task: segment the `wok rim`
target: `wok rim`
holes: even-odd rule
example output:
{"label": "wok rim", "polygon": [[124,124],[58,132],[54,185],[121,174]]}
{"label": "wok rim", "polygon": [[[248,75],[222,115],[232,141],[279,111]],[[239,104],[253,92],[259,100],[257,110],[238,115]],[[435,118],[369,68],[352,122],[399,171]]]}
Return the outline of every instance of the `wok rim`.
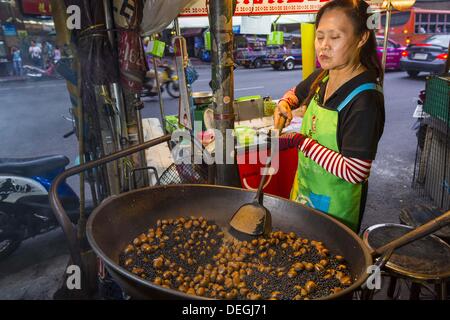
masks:
{"label": "wok rim", "polygon": [[[176,189],[189,187],[204,188],[224,189],[251,193],[255,193],[255,191],[240,188],[224,186],[201,184],[176,184],[178,185],[156,186],[152,186],[131,191],[118,195],[114,195],[107,198],[98,206],[94,209],[87,222],[86,231],[87,238],[92,248],[99,258],[103,260],[107,268],[111,268],[114,272],[127,279],[135,281],[140,285],[157,291],[161,291],[166,295],[171,295],[182,299],[209,300],[219,300],[210,298],[187,294],[175,289],[170,289],[154,284],[147,280],[145,280],[130,272],[113,261],[105,254],[97,244],[92,234],[92,224],[96,216],[101,210],[112,202],[122,198],[149,190],[163,190],[172,188]],[[373,264],[373,259],[369,249],[362,239],[352,230],[344,224],[328,215],[307,206],[308,210],[320,215],[324,218],[331,220],[346,231],[358,243],[364,254],[366,268]],[[337,293],[322,297],[314,300],[326,300],[337,299],[352,293],[358,289],[366,280],[369,275],[365,272],[362,274],[358,274],[359,278],[349,287]],[[277,196],[269,194],[263,196],[279,199],[285,201],[289,201],[299,206],[305,206],[297,202]]]}

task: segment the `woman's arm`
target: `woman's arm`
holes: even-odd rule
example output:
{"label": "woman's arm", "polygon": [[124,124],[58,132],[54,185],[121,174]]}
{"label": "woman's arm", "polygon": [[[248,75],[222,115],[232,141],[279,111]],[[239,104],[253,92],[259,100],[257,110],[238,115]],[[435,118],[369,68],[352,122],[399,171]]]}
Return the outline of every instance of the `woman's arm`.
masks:
{"label": "woman's arm", "polygon": [[372,162],[371,160],[364,160],[351,157],[345,157],[341,154],[333,150],[327,148],[321,145],[317,142],[307,137],[300,146],[300,149],[305,155],[318,164],[328,172],[353,184],[362,183],[369,178]]}
{"label": "woman's arm", "polygon": [[290,133],[280,137],[280,150],[284,150],[288,148],[296,147],[300,149],[305,155],[318,164],[328,172],[353,184],[357,184],[363,182],[369,177],[371,168],[372,160],[365,160],[349,157],[345,157],[341,154],[325,147],[321,145],[317,142],[298,133]]}
{"label": "woman's arm", "polygon": [[[277,107],[274,112],[274,122],[275,128],[280,129],[280,120],[282,114],[286,119],[285,126],[288,126],[293,117],[292,110],[299,108],[301,104],[307,97],[311,86],[314,81],[320,73],[322,69],[319,69],[314,72],[306,79],[300,82],[297,86],[292,88],[285,93],[278,103]],[[305,106],[303,112],[306,110]]]}

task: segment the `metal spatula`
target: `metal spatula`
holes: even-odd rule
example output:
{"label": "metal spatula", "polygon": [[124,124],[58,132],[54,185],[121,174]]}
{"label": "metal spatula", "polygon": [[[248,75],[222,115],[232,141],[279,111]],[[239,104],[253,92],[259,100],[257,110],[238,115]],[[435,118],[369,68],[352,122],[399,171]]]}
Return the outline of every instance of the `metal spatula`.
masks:
{"label": "metal spatula", "polygon": [[[237,231],[248,235],[255,236],[266,235],[272,231],[272,222],[271,215],[268,209],[263,206],[263,199],[264,195],[263,188],[268,176],[263,174],[256,195],[252,203],[245,204],[239,208],[237,212],[233,216],[230,221],[231,227]],[[265,173],[267,172],[271,164],[271,158],[269,158],[265,167]]]}
{"label": "metal spatula", "polygon": [[[237,212],[233,215],[229,223],[232,228],[241,233],[252,236],[268,235],[272,229],[272,221],[270,211],[263,206],[263,202],[264,194],[263,189],[266,182],[266,178],[268,174],[263,174],[256,195],[252,203],[245,204],[239,208]],[[285,114],[281,114],[280,122],[275,129],[281,134],[282,128],[283,130],[287,118]],[[272,158],[269,157],[265,167],[265,173],[268,173],[268,169],[270,168]]]}

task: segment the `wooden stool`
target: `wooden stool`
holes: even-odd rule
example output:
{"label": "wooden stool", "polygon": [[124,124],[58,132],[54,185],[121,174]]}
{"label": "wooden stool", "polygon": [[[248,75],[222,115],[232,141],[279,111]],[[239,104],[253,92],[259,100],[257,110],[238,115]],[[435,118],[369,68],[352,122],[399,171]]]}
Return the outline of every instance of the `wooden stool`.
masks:
{"label": "wooden stool", "polygon": [[[446,284],[450,277],[450,245],[433,234],[422,239],[413,242],[405,246],[394,251],[388,262],[386,264],[385,269],[390,277],[390,283],[388,291],[388,296],[392,298],[396,287],[397,279],[402,278],[412,281],[410,296],[411,300],[419,299],[421,285],[428,283],[434,283],[437,296],[444,301],[447,297]],[[389,242],[398,238],[412,230],[414,228],[398,224],[380,224],[370,227],[364,231],[362,236],[365,243],[369,248],[378,248]]]}

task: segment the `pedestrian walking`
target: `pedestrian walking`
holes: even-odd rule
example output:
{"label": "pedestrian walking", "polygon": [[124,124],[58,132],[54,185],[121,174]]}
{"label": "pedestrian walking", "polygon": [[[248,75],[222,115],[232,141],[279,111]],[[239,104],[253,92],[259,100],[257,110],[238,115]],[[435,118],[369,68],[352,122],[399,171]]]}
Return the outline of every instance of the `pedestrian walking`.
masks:
{"label": "pedestrian walking", "polygon": [[13,47],[12,50],[12,55],[14,74],[16,76],[21,76],[22,74],[22,59],[20,50],[16,47]]}
{"label": "pedestrian walking", "polygon": [[43,45],[43,56],[44,68],[48,68],[48,66],[52,63],[54,56],[54,51],[53,46],[49,41],[45,41]]}
{"label": "pedestrian walking", "polygon": [[60,46],[55,46],[54,55],[53,60],[54,58],[54,63],[56,64],[61,60],[62,54],[61,56],[61,51],[59,47]]}
{"label": "pedestrian walking", "polygon": [[36,43],[35,41],[31,41],[31,46],[30,44],[29,51],[30,57],[34,66],[41,67],[42,67],[41,61],[42,59],[42,51],[40,47],[36,45]]}

